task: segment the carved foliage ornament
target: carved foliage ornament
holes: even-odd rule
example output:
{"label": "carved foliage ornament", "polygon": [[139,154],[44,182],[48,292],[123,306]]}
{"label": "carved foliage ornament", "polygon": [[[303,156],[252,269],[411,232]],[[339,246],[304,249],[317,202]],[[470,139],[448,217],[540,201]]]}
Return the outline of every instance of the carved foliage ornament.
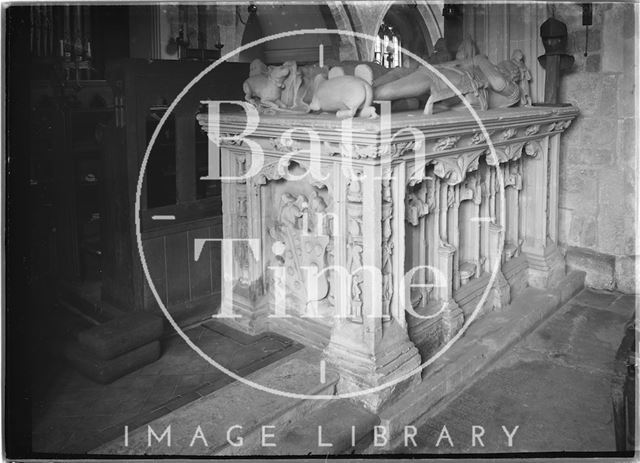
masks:
{"label": "carved foliage ornament", "polygon": [[[470,143],[472,145],[477,145],[486,143],[486,138],[483,133],[484,132],[475,132],[472,137]],[[489,131],[487,132],[489,136],[492,136],[495,131]]]}
{"label": "carved foliage ornament", "polygon": [[559,131],[567,129],[571,124],[573,120],[566,120],[562,121],[557,121],[550,124],[549,129],[550,132],[555,131]]}
{"label": "carved foliage ornament", "polygon": [[382,157],[389,156],[394,159],[414,150],[416,147],[416,142],[412,141],[393,143],[388,143],[377,145],[346,144],[340,143],[333,143],[324,141],[324,147],[333,155],[339,155],[347,158],[356,159],[377,159]]}
{"label": "carved foliage ornament", "polygon": [[434,149],[437,152],[454,148],[460,139],[460,136],[449,136],[438,139],[435,144]]}
{"label": "carved foliage ornament", "polygon": [[501,140],[507,140],[513,138],[517,133],[517,132],[516,128],[512,127],[510,127],[502,132],[499,138]]}
{"label": "carved foliage ornament", "polygon": [[434,173],[445,181],[448,185],[455,185],[461,183],[464,179],[467,172],[473,171],[478,169],[478,161],[480,156],[485,149],[465,152],[455,156],[450,156],[439,158],[434,161]]}
{"label": "carved foliage ornament", "polygon": [[381,269],[383,289],[382,287],[382,316],[390,315],[390,305],[393,294],[393,267],[392,263],[393,245],[393,233],[392,229],[393,207],[390,173],[388,169],[383,175],[382,186],[382,263]]}
{"label": "carved foliage ornament", "polygon": [[534,135],[538,133],[540,129],[540,125],[538,124],[533,124],[535,125],[528,126],[525,130],[525,134],[526,136],[530,136]]}
{"label": "carved foliage ornament", "polygon": [[220,139],[219,144],[221,145],[238,146],[242,146],[244,142],[242,138],[240,138],[240,134],[222,133],[220,135]]}
{"label": "carved foliage ornament", "polygon": [[496,157],[487,149],[486,161],[488,165],[495,166],[498,164],[507,162],[513,160],[519,159],[522,153],[522,149],[526,142],[517,142],[509,145],[499,146],[495,147]]}
{"label": "carved foliage ornament", "polygon": [[296,152],[302,150],[303,148],[302,144],[298,141],[290,138],[286,139],[278,138],[270,138],[269,142],[273,149],[278,151],[287,153]]}

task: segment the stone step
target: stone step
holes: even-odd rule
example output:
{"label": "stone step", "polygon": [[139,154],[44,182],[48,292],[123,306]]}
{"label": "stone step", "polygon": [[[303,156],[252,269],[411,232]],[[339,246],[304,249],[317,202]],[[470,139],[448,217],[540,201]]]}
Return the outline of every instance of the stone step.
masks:
{"label": "stone step", "polygon": [[107,360],[102,359],[93,355],[77,342],[73,342],[68,345],[65,351],[66,357],[75,368],[89,378],[101,384],[107,384],[146,365],[155,361],[160,357],[161,352],[160,343],[156,340],[114,358]]}
{"label": "stone step", "polygon": [[[128,446],[124,446],[124,436],[97,448],[89,453],[104,455],[122,454],[129,455],[245,455],[262,453],[261,444],[263,426],[274,426],[265,430],[265,434],[277,434],[294,421],[323,405],[326,401],[285,397],[253,388],[243,383],[235,382],[169,413],[135,430],[128,430]],[[248,376],[253,381],[261,385],[292,393],[310,395],[329,395],[334,394],[338,376],[334,371],[326,370],[324,384],[320,380],[320,352],[314,349],[305,348]],[[149,428],[160,437],[165,430],[171,425],[171,446],[167,446],[167,438],[159,443],[152,439],[149,447]],[[232,442],[242,436],[242,446],[232,446],[227,439],[228,431]],[[199,425],[204,438],[193,439]]]}
{"label": "stone step", "polygon": [[58,289],[58,301],[67,307],[78,311],[86,318],[91,320],[96,324],[103,323],[118,317],[126,315],[125,312],[100,299],[100,288],[92,285],[75,285],[63,282]]}
{"label": "stone step", "polygon": [[140,312],[120,317],[78,333],[78,343],[94,355],[104,360],[109,360],[160,338],[163,332],[163,319],[152,314]]}
{"label": "stone step", "polygon": [[266,455],[339,455],[359,453],[373,442],[373,428],[380,423],[378,416],[370,412],[363,407],[347,399],[332,400],[298,420],[290,424],[283,432],[281,436],[274,439],[275,447],[265,447],[259,449],[261,454]]}

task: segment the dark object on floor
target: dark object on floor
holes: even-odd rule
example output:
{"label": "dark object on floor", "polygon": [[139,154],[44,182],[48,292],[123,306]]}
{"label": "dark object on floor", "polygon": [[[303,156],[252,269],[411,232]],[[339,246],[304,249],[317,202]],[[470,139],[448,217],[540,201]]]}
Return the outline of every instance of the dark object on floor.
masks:
{"label": "dark object on floor", "polygon": [[160,338],[163,330],[163,320],[159,317],[146,313],[134,313],[88,329],[78,334],[78,343],[95,356],[103,360],[109,360]]}
{"label": "dark object on floor", "polygon": [[77,370],[94,381],[103,384],[107,384],[146,365],[155,361],[160,357],[161,350],[159,341],[154,341],[124,354],[109,360],[104,360],[97,357],[88,352],[87,349],[76,342],[70,343],[66,350],[66,357]]}
{"label": "dark object on floor", "polygon": [[635,367],[637,360],[635,353],[636,338],[635,313],[625,327],[625,334],[616,354],[614,366],[614,375],[612,379],[612,398],[616,443],[616,451],[633,451],[635,447],[634,439],[635,433]]}

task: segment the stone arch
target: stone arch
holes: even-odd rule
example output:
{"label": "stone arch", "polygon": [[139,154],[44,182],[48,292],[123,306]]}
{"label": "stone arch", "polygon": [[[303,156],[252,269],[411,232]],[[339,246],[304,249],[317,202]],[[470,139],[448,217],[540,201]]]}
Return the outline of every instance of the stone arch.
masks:
{"label": "stone arch", "polygon": [[[324,18],[326,23],[326,27],[330,29],[334,28],[339,30],[350,31],[358,30],[352,26],[351,19],[343,3],[338,1],[331,1],[320,5],[320,12]],[[355,37],[344,35],[337,35],[331,37],[338,48],[338,55],[340,60],[355,60],[359,59],[359,51]],[[239,45],[244,43],[243,38],[246,31],[247,24],[240,21],[236,11],[235,26],[235,42]],[[234,12],[239,6],[234,5]]]}
{"label": "stone arch", "polygon": [[[327,5],[336,25],[336,29],[353,32],[353,28],[347,12],[344,6],[341,2],[328,2]],[[357,60],[359,56],[355,37],[351,36],[340,35],[339,56],[341,61],[352,60]]]}
{"label": "stone arch", "polygon": [[[336,1],[326,2],[326,4],[338,30],[361,32],[370,35],[375,36],[388,10],[395,2],[391,0],[380,2],[347,3]],[[439,13],[444,5],[444,1],[427,2],[423,0],[418,0],[415,4],[429,34],[432,45],[439,38],[443,36],[443,18]],[[339,44],[339,60],[372,60],[374,44],[369,40],[348,36],[340,36]],[[229,43],[232,47],[241,45],[245,27],[237,18],[236,5],[232,6],[221,6],[217,8],[230,10],[227,14],[232,17],[235,24],[235,43]]]}
{"label": "stone arch", "polygon": [[[387,1],[374,4],[367,3],[362,5],[355,3],[349,4],[349,12],[351,16],[354,30],[370,35],[377,35],[379,28],[383,21],[390,7],[396,3],[392,0]],[[444,22],[440,13],[445,2],[441,1],[428,2],[424,1],[416,1],[415,5],[425,25],[429,35],[429,40],[432,46],[437,39],[443,37]],[[363,39],[358,39],[357,42],[360,59],[365,60],[373,60],[373,55],[374,45],[371,41]]]}

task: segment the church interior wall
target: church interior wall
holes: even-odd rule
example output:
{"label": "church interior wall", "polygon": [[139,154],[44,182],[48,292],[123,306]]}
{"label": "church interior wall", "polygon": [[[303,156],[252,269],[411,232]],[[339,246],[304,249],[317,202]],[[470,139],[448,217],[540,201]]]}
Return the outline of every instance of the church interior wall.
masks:
{"label": "church interior wall", "polygon": [[560,100],[578,107],[581,113],[563,138],[560,162],[559,242],[567,253],[567,265],[587,272],[587,285],[598,289],[616,289],[626,292],[635,292],[635,274],[637,215],[637,153],[636,146],[637,116],[635,86],[637,71],[637,44],[634,38],[636,6],[628,3],[593,4],[593,23],[587,32],[582,23],[582,8],[578,4],[559,3],[543,5],[465,5],[464,34],[475,38],[480,53],[486,53],[493,62],[507,59],[515,48],[524,50],[532,76],[532,97],[534,102],[539,102],[544,91],[544,71],[535,58],[545,52],[539,37],[539,25],[552,14],[568,26],[568,51],[575,59],[573,70],[562,77]]}
{"label": "church interior wall", "polygon": [[[448,27],[441,13],[441,4],[418,5],[419,15],[426,24],[427,43],[431,45],[443,34],[448,45],[459,43],[466,36],[474,37],[480,53],[486,54],[493,63],[508,59],[515,49],[522,49],[532,73],[531,92],[534,103],[543,100],[545,74],[536,57],[544,53],[539,34],[540,24],[551,14],[566,23],[569,33],[568,52],[576,58],[572,71],[563,76],[560,101],[578,106],[582,113],[564,138],[560,169],[559,237],[570,266],[587,271],[587,284],[593,287],[634,292],[634,276],[636,221],[636,133],[635,82],[637,73],[634,5],[621,3],[593,4],[593,23],[587,32],[582,23],[582,8],[576,4],[464,4],[461,8],[463,28]],[[188,38],[193,42],[200,40],[208,47],[216,41],[224,44],[223,53],[259,37],[300,28],[327,27],[374,34],[392,2],[283,5],[262,4],[258,1],[256,18],[251,18],[246,8],[235,5],[159,5],[132,8],[131,35],[131,56],[170,59],[177,57],[173,41],[183,23]],[[259,50],[232,57],[231,61],[251,61],[255,56],[274,64],[288,60],[311,61],[317,52],[317,44],[323,41],[326,59],[372,59],[372,47],[360,38],[291,37],[264,44]],[[136,8],[152,14],[141,14],[150,24],[141,24],[134,12]]]}

